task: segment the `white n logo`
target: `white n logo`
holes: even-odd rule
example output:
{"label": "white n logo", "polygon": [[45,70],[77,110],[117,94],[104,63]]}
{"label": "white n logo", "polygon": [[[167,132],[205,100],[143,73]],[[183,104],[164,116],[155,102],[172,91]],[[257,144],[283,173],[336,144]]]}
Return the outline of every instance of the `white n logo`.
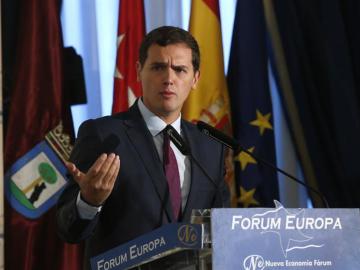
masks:
{"label": "white n logo", "polygon": [[261,270],[265,268],[265,266],[264,259],[259,255],[250,255],[244,259],[243,266],[245,270]]}

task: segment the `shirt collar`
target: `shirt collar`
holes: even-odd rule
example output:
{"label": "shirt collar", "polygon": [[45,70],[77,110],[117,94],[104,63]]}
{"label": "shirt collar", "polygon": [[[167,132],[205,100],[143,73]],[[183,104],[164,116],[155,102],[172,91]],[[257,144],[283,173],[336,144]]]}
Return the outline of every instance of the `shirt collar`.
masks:
{"label": "shirt collar", "polygon": [[[153,136],[155,136],[161,132],[167,125],[161,118],[157,116],[146,107],[143,102],[141,98],[139,98],[138,101],[138,107],[142,116],[146,123],[147,127],[152,135]],[[181,115],[170,125],[180,134],[181,130]]]}

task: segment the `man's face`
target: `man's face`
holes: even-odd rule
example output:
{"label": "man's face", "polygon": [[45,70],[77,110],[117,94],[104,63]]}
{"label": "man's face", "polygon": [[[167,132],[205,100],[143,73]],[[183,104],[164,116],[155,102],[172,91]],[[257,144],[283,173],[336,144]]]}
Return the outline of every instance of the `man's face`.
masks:
{"label": "man's face", "polygon": [[192,61],[192,50],[183,43],[169,45],[164,47],[154,44],[149,47],[146,60],[143,66],[137,63],[137,76],[142,85],[143,95],[143,101],[148,109],[168,123],[173,122],[179,115],[182,107],[192,88],[194,88],[199,78],[199,72],[194,72]]}

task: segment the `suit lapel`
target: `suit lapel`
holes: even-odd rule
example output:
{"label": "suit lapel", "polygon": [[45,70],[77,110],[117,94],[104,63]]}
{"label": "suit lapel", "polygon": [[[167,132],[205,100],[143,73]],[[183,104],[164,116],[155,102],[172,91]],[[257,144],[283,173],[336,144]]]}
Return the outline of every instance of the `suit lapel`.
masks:
{"label": "suit lapel", "polygon": [[[193,191],[197,191],[198,181],[195,180],[202,177],[202,173],[199,168],[195,165],[193,161],[191,161],[191,181],[190,188],[187,201],[185,207],[183,215],[183,220],[190,220],[192,208],[194,204],[193,202],[198,194]],[[186,141],[187,141],[190,147],[192,155],[198,160],[200,159],[197,154],[204,150],[200,148],[201,143],[199,143],[201,139],[198,132],[191,126],[184,121],[182,121],[182,129],[184,133]]]}
{"label": "suit lapel", "polygon": [[151,178],[154,185],[157,193],[167,217],[169,223],[174,220],[172,210],[170,197],[166,178],[151,134],[147,128],[146,124],[139,111],[136,102],[129,110],[129,116],[128,120],[123,121],[127,127],[126,131],[129,139],[135,148],[137,152],[139,157]]}

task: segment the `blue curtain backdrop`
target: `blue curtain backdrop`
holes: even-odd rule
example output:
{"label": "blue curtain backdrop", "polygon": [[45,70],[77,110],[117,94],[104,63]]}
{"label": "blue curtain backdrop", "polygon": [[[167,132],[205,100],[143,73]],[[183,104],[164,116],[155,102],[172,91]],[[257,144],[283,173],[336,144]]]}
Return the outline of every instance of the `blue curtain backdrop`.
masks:
{"label": "blue curtain backdrop", "polygon": [[360,40],[358,32],[358,26],[360,22],[360,2],[355,0],[344,1],[332,0],[303,1],[298,0],[288,1],[277,0],[271,1],[274,5],[274,9],[280,35],[281,44],[275,44],[275,54],[282,50],[285,62],[274,61],[278,73],[287,69],[289,85],[284,84],[284,77],[278,79],[286,110],[295,144],[304,170],[305,179],[312,180],[309,184],[316,186],[323,192],[332,207],[359,207],[360,199],[358,195],[360,176],[360,167],[358,163],[360,128],[360,113],[359,109],[360,95]]}

